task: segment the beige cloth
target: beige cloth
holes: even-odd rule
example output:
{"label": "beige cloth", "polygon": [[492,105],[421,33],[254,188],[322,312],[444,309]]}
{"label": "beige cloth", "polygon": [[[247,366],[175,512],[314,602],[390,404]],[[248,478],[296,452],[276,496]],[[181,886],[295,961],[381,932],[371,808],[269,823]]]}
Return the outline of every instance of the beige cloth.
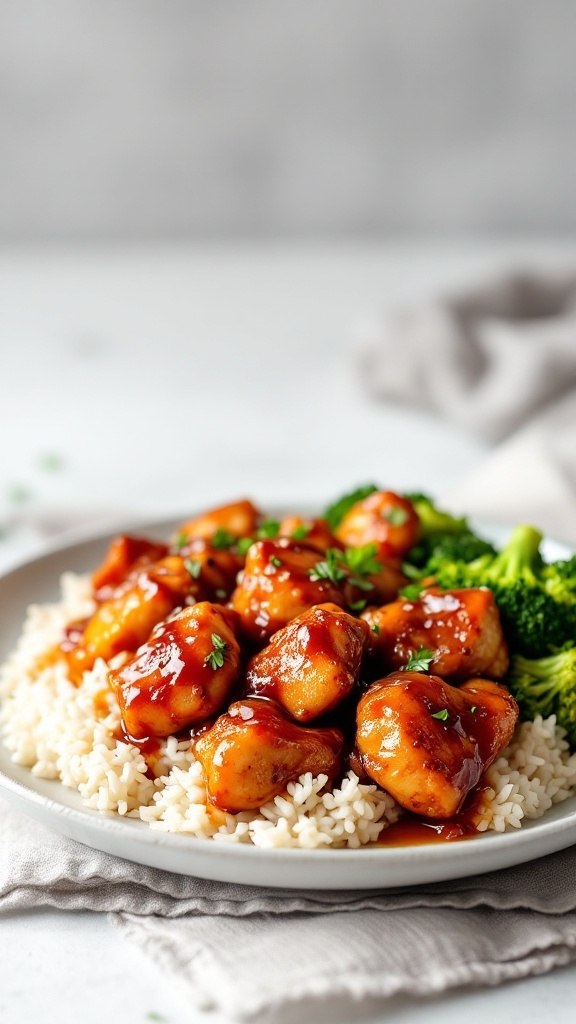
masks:
{"label": "beige cloth", "polygon": [[403,889],[334,892],[263,889],[187,878],[137,865],[99,852],[53,834],[5,803],[0,801],[0,913],[43,906],[111,912],[117,926],[181,983],[192,1005],[201,1010],[216,1010],[241,1021],[265,1014],[277,1021],[297,1003],[305,1020],[314,1020],[314,1002],[339,997],[330,1014],[335,1022],[350,1015],[350,1001],[405,993],[427,995],[464,985],[492,984],[541,973],[576,959],[576,847],[512,869],[472,878]]}
{"label": "beige cloth", "polygon": [[360,341],[360,368],[366,388],[374,396],[407,402],[436,412],[459,429],[474,432],[499,445],[488,458],[442,498],[455,509],[509,522],[530,519],[548,534],[576,544],[576,275],[552,278],[523,272],[461,294],[425,302],[410,309],[393,311],[363,329]]}

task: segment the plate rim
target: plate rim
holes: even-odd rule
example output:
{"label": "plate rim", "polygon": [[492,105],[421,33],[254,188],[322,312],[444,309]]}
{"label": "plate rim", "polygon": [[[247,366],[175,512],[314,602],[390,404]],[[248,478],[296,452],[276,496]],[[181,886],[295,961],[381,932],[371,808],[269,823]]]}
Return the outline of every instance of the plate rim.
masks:
{"label": "plate rim", "polygon": [[[78,807],[34,788],[35,777],[30,770],[11,761],[9,752],[0,739],[0,789],[8,799],[37,820],[53,819],[52,830],[69,835],[60,825],[73,826],[128,844],[127,859],[157,867],[148,859],[138,861],[131,846],[143,847],[142,855],[158,850],[185,853],[193,862],[207,853],[216,873],[199,872],[197,864],[191,863],[188,871],[174,866],[164,869],[192,877],[208,877],[225,881],[239,880],[221,876],[232,865],[254,867],[257,874],[264,864],[297,869],[307,866],[320,875],[337,864],[341,872],[364,865],[369,871],[365,884],[358,877],[344,888],[383,888],[427,883],[427,878],[408,882],[383,877],[375,886],[373,879],[373,867],[393,871],[401,866],[410,874],[421,864],[427,864],[436,881],[492,871],[497,860],[501,867],[516,865],[576,843],[576,796],[568,799],[575,808],[564,815],[546,821],[546,816],[513,832],[481,834],[459,842],[398,846],[372,845],[356,849],[323,847],[310,850],[298,848],[261,848],[251,844],[212,842],[181,833],[170,833],[152,829],[143,821],[100,812],[82,805],[80,794],[57,780],[38,779],[38,785],[60,787]],[[180,517],[171,516],[150,522],[143,519],[118,523],[115,529],[84,531],[81,536],[66,536],[43,551],[0,574],[0,589],[34,569],[47,570],[52,561],[68,554],[79,553],[88,545],[105,544],[118,532],[129,529],[166,535],[178,525]],[[510,529],[505,524],[479,520],[474,524],[489,537]],[[570,546],[546,537],[547,546],[569,555]],[[279,882],[265,882],[282,888],[303,887],[301,880],[295,882],[290,879]],[[55,585],[67,567],[63,563],[55,572]],[[327,888],[319,877],[310,887]],[[86,846],[101,850],[102,846],[87,841]],[[22,624],[27,605],[19,609]],[[447,872],[436,873],[442,864],[446,864]],[[20,780],[19,773],[25,774],[30,783]],[[478,857],[486,860],[486,866],[478,865]],[[282,511],[277,508],[268,514],[276,515]]]}

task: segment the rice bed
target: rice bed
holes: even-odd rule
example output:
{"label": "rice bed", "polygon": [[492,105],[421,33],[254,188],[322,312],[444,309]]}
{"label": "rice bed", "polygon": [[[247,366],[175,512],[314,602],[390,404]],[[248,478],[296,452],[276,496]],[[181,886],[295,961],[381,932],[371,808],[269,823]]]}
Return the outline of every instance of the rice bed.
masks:
{"label": "rice bed", "polygon": [[[169,737],[162,743],[158,771],[161,777],[150,779],[144,757],[137,746],[115,738],[121,718],[115,698],[107,686],[108,665],[100,660],[84,676],[80,688],[70,682],[63,661],[37,671],[38,657],[59,642],[64,625],[91,614],[90,578],[67,573],[62,578],[62,601],[51,605],[31,606],[17,647],[0,672],[0,727],[5,745],[15,763],[28,767],[35,776],[56,780],[79,792],[85,805],[100,812],[140,818],[152,828],[230,843],[251,843],[260,847],[344,847],[355,848],[377,841],[383,830],[398,819],[402,810],[389,795],[374,785],[363,785],[352,771],[332,790],[326,789],[327,776],[306,774],[287,786],[287,792],[255,811],[231,814],[215,810],[207,801],[201,766],[194,758],[188,742]],[[563,733],[553,717],[520,724],[509,746],[485,773],[486,787],[476,821],[479,832],[520,828],[524,820],[537,818],[576,792],[576,754],[571,755]]]}

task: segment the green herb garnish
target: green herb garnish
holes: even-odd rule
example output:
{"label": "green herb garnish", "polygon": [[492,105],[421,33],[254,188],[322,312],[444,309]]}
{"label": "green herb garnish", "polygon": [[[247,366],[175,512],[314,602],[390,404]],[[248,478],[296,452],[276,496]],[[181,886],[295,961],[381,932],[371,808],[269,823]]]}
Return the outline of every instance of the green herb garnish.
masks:
{"label": "green herb garnish", "polygon": [[423,585],[416,583],[411,583],[399,590],[399,596],[403,597],[410,601],[415,601],[419,599],[424,589],[425,589]]}
{"label": "green herb garnish", "polygon": [[347,570],[341,566],[342,552],[334,548],[327,548],[325,560],[318,561],[309,572],[310,579],[315,582],[326,578],[335,584],[339,583],[347,578],[348,574]]}
{"label": "green herb garnish", "polygon": [[281,567],[283,564],[280,558],[279,558],[275,555],[271,555],[269,559],[269,561],[273,566],[277,567]]}
{"label": "green herb garnish", "polygon": [[253,538],[247,537],[241,537],[237,542],[236,546],[238,553],[241,557],[245,557],[249,549],[254,542]]}
{"label": "green herb garnish", "polygon": [[208,654],[204,661],[204,666],[208,665],[215,671],[219,668],[223,667],[225,659],[225,655],[228,645],[218,634],[212,633],[211,638],[213,646],[213,650]]}
{"label": "green herb garnish", "polygon": [[445,708],[435,713],[431,714],[431,717],[439,720],[443,722],[446,722],[449,716],[449,711]]}
{"label": "green herb garnish", "polygon": [[186,545],[188,541],[188,536],[184,533],[179,534],[174,543],[174,546],[178,549],[180,549]]}
{"label": "green herb garnish", "polygon": [[431,662],[433,661],[435,654],[431,649],[421,648],[416,653],[411,654],[402,671],[424,672],[428,671]]}
{"label": "green herb garnish", "polygon": [[237,540],[231,533],[224,528],[220,527],[217,530],[210,540],[211,545],[216,549],[225,550],[233,546]]}
{"label": "green herb garnish", "polygon": [[349,604],[349,609],[354,613],[358,613],[362,612],[365,608],[367,604],[367,599],[360,599]]}
{"label": "green herb garnish", "polygon": [[392,506],[383,510],[382,515],[392,526],[402,526],[409,520],[409,514],[405,509],[398,506]]}
{"label": "green herb garnish", "polygon": [[311,531],[311,527],[304,524],[300,524],[292,531],[291,537],[293,540],[300,541],[306,539]]}
{"label": "green herb garnish", "polygon": [[371,631],[373,632],[375,636],[379,636],[380,632],[380,626],[376,623],[374,623],[371,627]]}
{"label": "green herb garnish", "polygon": [[199,561],[191,559],[187,559],[184,563],[185,568],[188,572],[194,579],[198,579],[200,576],[202,568],[202,563]]}
{"label": "green herb garnish", "polygon": [[476,713],[477,709],[478,710],[476,705],[475,705],[471,707],[470,710],[471,713]]}
{"label": "green herb garnish", "polygon": [[261,523],[256,532],[256,538],[260,540],[265,539],[273,539],[278,537],[280,529],[280,522],[272,519],[264,519]]}

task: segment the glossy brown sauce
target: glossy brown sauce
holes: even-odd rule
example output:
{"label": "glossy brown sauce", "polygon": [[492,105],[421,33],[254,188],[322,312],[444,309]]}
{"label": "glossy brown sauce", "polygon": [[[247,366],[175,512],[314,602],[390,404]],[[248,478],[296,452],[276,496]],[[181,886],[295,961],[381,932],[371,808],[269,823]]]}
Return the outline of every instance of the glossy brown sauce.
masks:
{"label": "glossy brown sauce", "polygon": [[490,787],[486,784],[480,784],[469,797],[461,810],[454,818],[442,820],[425,819],[406,812],[399,820],[384,830],[378,840],[372,845],[381,847],[426,845],[466,840],[483,834],[477,830],[477,823],[479,819],[485,793]]}

